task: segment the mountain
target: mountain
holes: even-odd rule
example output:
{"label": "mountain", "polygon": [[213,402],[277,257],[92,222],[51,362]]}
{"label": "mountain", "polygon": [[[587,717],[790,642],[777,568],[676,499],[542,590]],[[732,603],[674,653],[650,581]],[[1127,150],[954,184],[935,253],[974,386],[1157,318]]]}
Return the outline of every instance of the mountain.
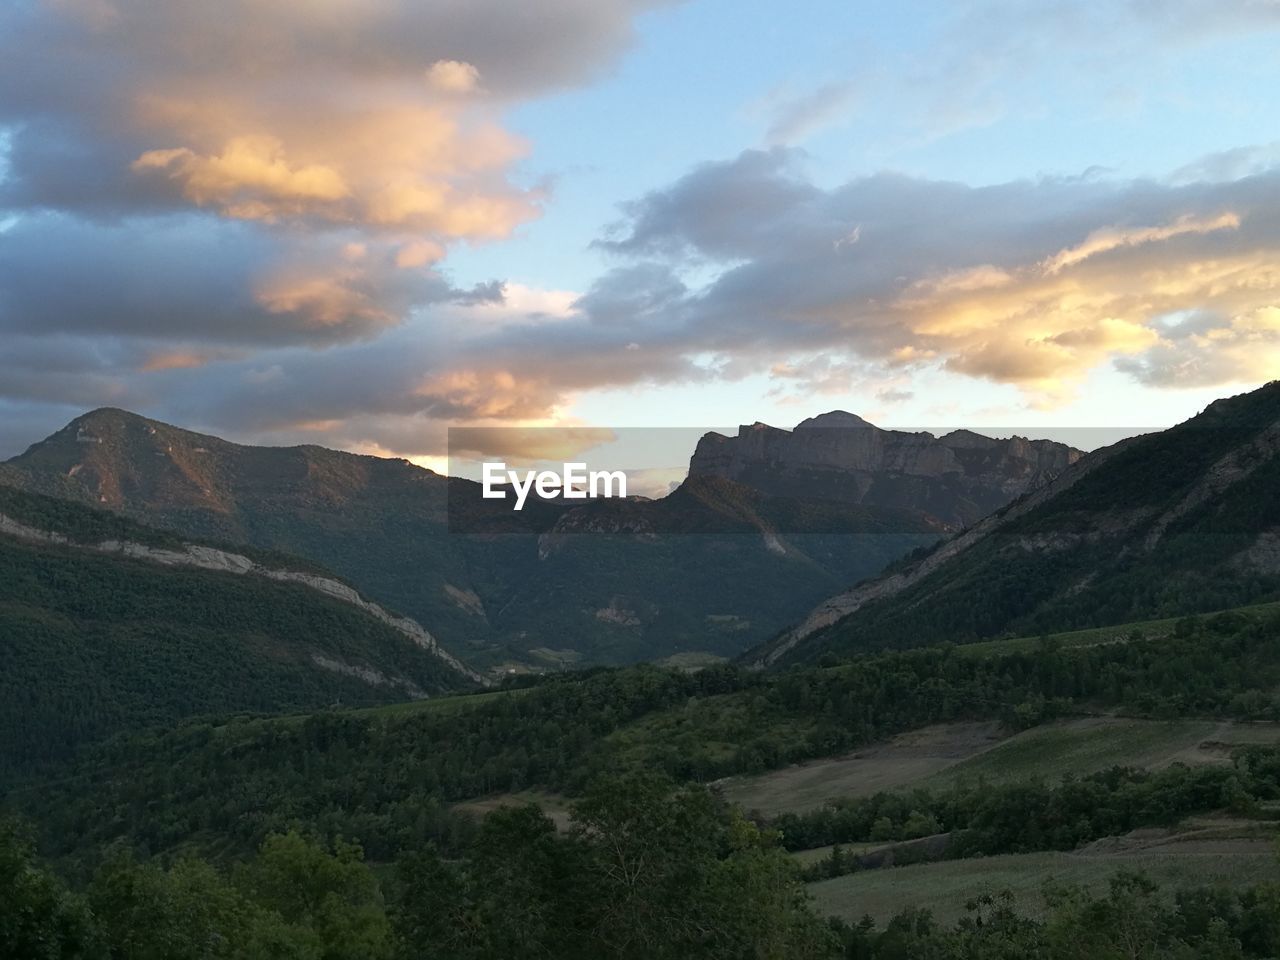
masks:
{"label": "mountain", "polygon": [[1280,597],[1280,388],[1278,381],[1250,393],[1216,401],[1198,416],[1168,430],[1136,437],[1086,455],[1049,483],[952,538],[819,605],[796,626],[748,654],[750,661],[766,665],[813,661],[828,653],[840,656],[870,648],[1020,635],[1203,612]]}
{"label": "mountain", "polygon": [[1082,452],[1058,442],[1020,438],[994,439],[961,429],[936,438],[931,433],[884,430],[851,413],[835,411],[803,421],[791,432],[759,423],[740,427],[735,437],[708,432],[699,442],[690,463],[690,477],[713,476],[729,479],[768,494],[831,500],[909,511],[932,519],[951,530],[970,525],[1015,498],[1050,481],[1078,459]]}
{"label": "mountain", "polygon": [[449,651],[490,670],[629,662],[691,652],[734,655],[786,626],[850,580],[871,575],[902,554],[941,535],[941,525],[910,512],[848,503],[805,504],[713,478],[693,478],[674,495],[659,501],[536,501],[517,514],[500,501],[482,500],[478,483],[441,476],[402,460],[362,456],[311,446],[268,448],[237,445],[110,408],[84,415],[0,467],[0,480],[37,492],[99,506],[192,537],[211,537],[304,556],[335,571],[377,601],[419,620]]}
{"label": "mountain", "polygon": [[371,704],[401,701],[476,686],[481,679],[440,649],[420,625],[384,610],[335,577],[304,561],[252,549],[186,541],[100,510],[0,486],[0,743],[0,773],[68,753],[80,743],[148,724],[168,724],[200,713],[308,711],[336,703]]}

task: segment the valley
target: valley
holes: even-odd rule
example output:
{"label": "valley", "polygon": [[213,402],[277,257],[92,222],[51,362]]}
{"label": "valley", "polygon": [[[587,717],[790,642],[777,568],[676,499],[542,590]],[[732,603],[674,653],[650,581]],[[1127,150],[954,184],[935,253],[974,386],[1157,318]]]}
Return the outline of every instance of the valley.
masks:
{"label": "valley", "polygon": [[1280,960],[1280,120],[1280,0],[884,3],[670,0],[0,0],[0,960]]}
{"label": "valley", "polygon": [[[755,920],[786,915],[788,955],[888,957],[905,923],[919,940],[948,941],[985,916],[981,929],[1044,937],[1076,909],[1143,911],[1190,924],[1189,897],[1230,898],[1241,917],[1280,882],[1280,600],[1262,549],[1273,532],[1270,513],[1245,507],[1271,470],[1266,437],[1276,386],[1210,410],[1239,429],[1179,475],[1163,466],[1159,491],[1144,464],[1185,443],[1183,427],[1081,458],[977,524],[891,560],[884,573],[816,608],[852,610],[808,634],[796,627],[753,649],[741,613],[707,613],[731,593],[702,586],[744,560],[729,544],[801,517],[884,523],[883,505],[847,504],[834,513],[703,474],[662,501],[602,504],[589,523],[633,527],[639,518],[707,525],[706,539],[658,538],[667,576],[683,578],[689,620],[742,635],[742,646],[653,647],[651,664],[597,665],[570,625],[526,639],[519,670],[493,672],[491,656],[517,648],[436,643],[436,624],[408,618],[312,557],[280,551],[313,535],[303,513],[284,541],[259,547],[176,530],[176,481],[147,479],[103,439],[117,475],[130,477],[111,513],[76,496],[38,494],[31,466],[20,486],[0,486],[0,615],[8,640],[4,726],[11,743],[34,744],[29,731],[53,732],[39,747],[6,753],[3,807],[26,824],[50,868],[98,898],[113,869],[182,897],[188,869],[247,897],[241,878],[282,858],[347,864],[391,940],[418,924],[449,943],[462,916],[483,916],[487,938],[515,937],[489,895],[565,917],[593,910],[578,951],[590,955],[631,893],[610,885],[623,847],[664,865],[644,896],[672,899],[666,910],[729,911],[746,895]],[[634,563],[607,530],[564,548],[566,512],[547,534],[513,531],[476,549],[570,551],[595,571],[583,589],[607,598],[608,628],[664,624],[669,610],[646,622],[637,590],[620,595],[614,563]],[[384,495],[368,478],[403,468],[336,457],[329,465],[356,470],[307,512],[342,517],[351,503]],[[213,510],[203,491],[185,522],[243,536],[257,507]],[[1105,552],[1124,555],[1069,594],[1027,586],[1077,574]],[[479,581],[449,582],[448,603],[474,617],[491,602]],[[175,429],[125,418],[122,437],[194,443]],[[809,544],[798,569],[826,565],[814,530],[780,535],[788,544]],[[557,624],[566,595],[544,586],[536,601]],[[131,518],[159,496],[169,502],[155,528]],[[216,471],[200,475],[243,501],[247,474],[231,484]],[[458,913],[412,915],[424,896]],[[239,471],[265,454],[242,450],[226,455]],[[267,452],[294,466],[329,454]],[[111,859],[123,848],[144,859],[135,867]],[[282,497],[278,473],[257,477]],[[56,443],[27,456],[61,457]],[[7,856],[34,857],[15,839]],[[686,869],[709,872],[691,888]]]}

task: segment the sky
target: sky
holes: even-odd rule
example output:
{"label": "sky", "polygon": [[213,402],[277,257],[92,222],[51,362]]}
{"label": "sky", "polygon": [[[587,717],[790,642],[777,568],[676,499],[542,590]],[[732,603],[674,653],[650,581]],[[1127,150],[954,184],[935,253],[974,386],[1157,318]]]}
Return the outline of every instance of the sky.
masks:
{"label": "sky", "polygon": [[13,455],[90,408],[110,405],[247,443],[316,443],[443,467],[449,427],[700,427],[763,421],[785,427],[824,410],[847,409],[883,426],[968,426],[1043,435],[1073,427],[1161,428],[1191,416],[1211,401],[1280,376],[1280,119],[1280,0],[1116,0],[873,3],[741,0],[271,0],[8,0],[0,9],[0,456]]}

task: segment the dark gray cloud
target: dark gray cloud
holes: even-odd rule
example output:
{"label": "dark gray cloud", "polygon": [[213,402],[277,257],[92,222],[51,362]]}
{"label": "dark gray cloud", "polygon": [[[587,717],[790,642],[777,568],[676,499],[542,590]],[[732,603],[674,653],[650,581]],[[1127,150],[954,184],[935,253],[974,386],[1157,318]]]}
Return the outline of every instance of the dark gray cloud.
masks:
{"label": "dark gray cloud", "polygon": [[[322,8],[295,0],[267,4],[246,0],[212,4],[190,0],[15,0],[0,6],[0,129],[10,129],[9,179],[0,188],[0,205],[12,208],[47,208],[103,216],[190,205],[191,193],[162,176],[141,176],[133,165],[149,151],[190,150],[199,158],[216,159],[237,136],[271,137],[278,141],[280,165],[295,171],[307,165],[332,168],[348,187],[346,202],[329,211],[310,203],[309,215],[377,220],[387,201],[363,203],[360,163],[375,164],[378,183],[393,175],[407,186],[422,183],[422,173],[391,164],[378,166],[360,141],[386,129],[412,120],[428,134],[418,158],[439,158],[457,140],[453,168],[472,162],[470,186],[518,205],[519,194],[482,174],[518,145],[486,119],[485,109],[585,82],[610,64],[632,40],[634,15],[667,0],[555,0],[523,5],[494,0],[332,2]],[[455,81],[442,89],[432,68],[441,63],[469,68],[474,89]],[[282,212],[279,175],[274,194],[251,176],[258,198]],[[220,175],[246,174],[223,163]],[[346,142],[360,148],[351,155],[341,149]]]}
{"label": "dark gray cloud", "polygon": [[0,330],[30,334],[73,333],[171,339],[180,342],[263,344],[302,342],[320,345],[365,337],[401,322],[409,310],[455,299],[475,301],[499,295],[494,286],[458,292],[435,271],[398,269],[388,256],[350,261],[343,256],[343,244],[330,238],[291,237],[286,244],[250,224],[218,223],[191,214],[101,224],[57,213],[26,216],[0,235]]}

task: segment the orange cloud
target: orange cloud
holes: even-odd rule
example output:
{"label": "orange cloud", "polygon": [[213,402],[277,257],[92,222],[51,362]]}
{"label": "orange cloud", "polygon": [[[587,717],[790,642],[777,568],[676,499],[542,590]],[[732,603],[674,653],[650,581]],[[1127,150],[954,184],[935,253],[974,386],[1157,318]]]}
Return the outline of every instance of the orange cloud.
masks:
{"label": "orange cloud", "polygon": [[243,219],[274,219],[282,213],[297,213],[314,204],[331,204],[350,195],[350,189],[339,172],[323,164],[289,165],[281,141],[271,136],[244,136],[231,139],[218,155],[202,156],[185,147],[144,152],[131,166],[140,173],[158,170],[181,185],[184,196],[200,206],[215,206],[228,216]]}
{"label": "orange cloud", "polygon": [[[388,101],[347,111],[335,109],[326,117],[264,111],[255,104],[239,104],[222,97],[165,103],[160,126],[194,144],[147,150],[131,165],[137,176],[163,177],[174,184],[186,200],[236,219],[339,222],[378,230],[433,235],[437,240],[502,238],[538,214],[539,192],[515,190],[501,179],[499,172],[526,153],[526,143],[459,105]],[[268,129],[271,133],[223,133],[236,128]]]}
{"label": "orange cloud", "polygon": [[[999,268],[986,265],[915,281],[891,304],[890,312],[913,343],[896,351],[904,362],[941,357],[946,370],[1018,386],[1035,406],[1053,405],[1070,399],[1089,372],[1103,363],[1139,357],[1160,346],[1164,339],[1155,319],[1191,309],[1213,310],[1227,317],[1265,316],[1253,311],[1261,291],[1280,291],[1280,273],[1269,258],[1252,251],[1214,257],[1206,250],[1170,251],[1164,244],[1172,239],[1238,229],[1242,219],[1233,212],[1210,217],[1180,216],[1161,226],[1122,229],[1110,226],[1092,231],[1085,240],[1041,261]],[[1259,363],[1216,363],[1215,369],[1235,368],[1245,380],[1260,371]],[[1234,338],[1239,328],[1232,321],[1226,328]],[[1264,365],[1274,375],[1278,370],[1270,360]],[[1220,339],[1213,347],[1221,351],[1225,343]]]}
{"label": "orange cloud", "polygon": [[454,369],[430,376],[419,384],[414,394],[444,415],[469,419],[526,420],[546,417],[559,401],[562,391],[545,381],[532,376],[520,376],[506,369]]}
{"label": "orange cloud", "polygon": [[380,306],[375,299],[352,283],[348,277],[287,272],[261,281],[255,294],[257,299],[269,313],[298,315],[309,326],[318,328],[356,325],[367,328],[385,327],[394,323],[396,318]]}
{"label": "orange cloud", "polygon": [[212,359],[208,355],[194,351],[175,350],[154,353],[147,358],[143,364],[141,370],[148,372],[183,369],[193,369],[202,367]]}
{"label": "orange cloud", "polygon": [[404,268],[413,268],[425,266],[436,262],[443,258],[445,254],[444,248],[439,244],[432,241],[414,241],[403,246],[396,252],[395,261],[397,267]]}

